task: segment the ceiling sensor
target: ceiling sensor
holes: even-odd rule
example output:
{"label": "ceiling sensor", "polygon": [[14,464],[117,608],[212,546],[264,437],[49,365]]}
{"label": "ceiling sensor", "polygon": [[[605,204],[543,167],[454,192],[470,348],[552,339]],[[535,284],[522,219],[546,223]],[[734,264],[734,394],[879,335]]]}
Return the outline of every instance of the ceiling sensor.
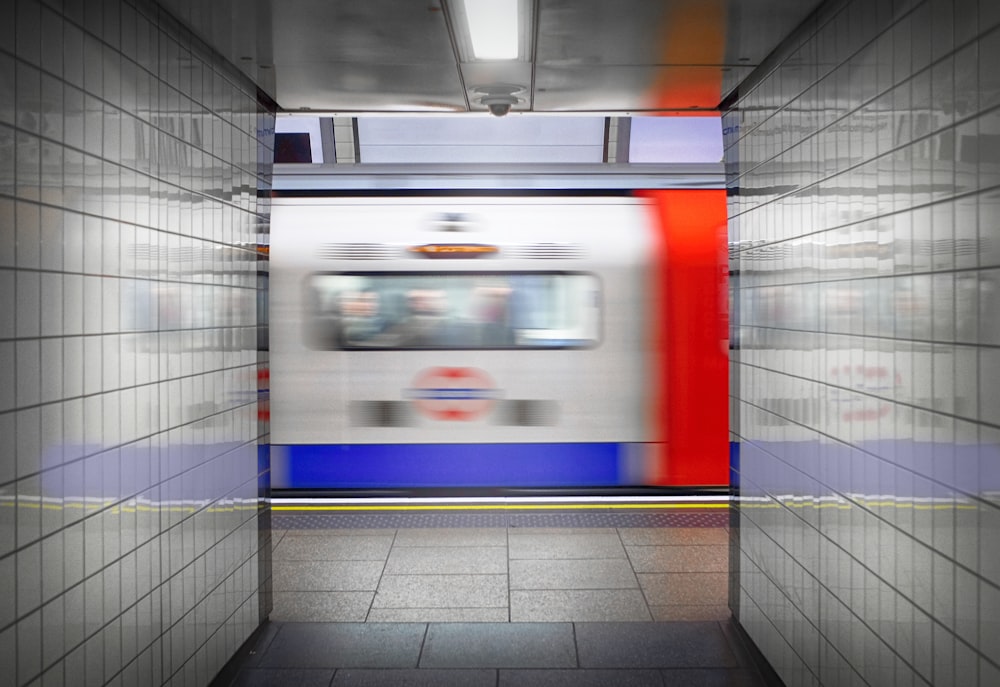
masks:
{"label": "ceiling sensor", "polygon": [[478,98],[478,102],[487,107],[491,114],[498,117],[502,117],[508,114],[513,106],[523,101],[514,94],[524,92],[524,87],[510,84],[498,84],[494,85],[475,87],[473,91],[482,95]]}

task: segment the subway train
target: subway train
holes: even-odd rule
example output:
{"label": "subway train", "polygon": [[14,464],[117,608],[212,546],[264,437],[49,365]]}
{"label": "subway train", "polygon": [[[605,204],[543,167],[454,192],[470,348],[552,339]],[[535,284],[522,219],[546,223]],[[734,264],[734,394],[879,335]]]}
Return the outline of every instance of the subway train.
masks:
{"label": "subway train", "polygon": [[643,180],[648,188],[634,188],[636,179],[620,179],[610,188],[575,188],[516,175],[501,189],[473,185],[442,191],[447,182],[417,176],[419,187],[387,193],[378,182],[371,188],[312,177],[276,183],[272,208],[269,253],[271,487],[277,490],[374,492],[454,490],[517,493],[521,490],[651,490],[725,487],[728,476],[725,199],[714,174],[692,177],[676,173]]}

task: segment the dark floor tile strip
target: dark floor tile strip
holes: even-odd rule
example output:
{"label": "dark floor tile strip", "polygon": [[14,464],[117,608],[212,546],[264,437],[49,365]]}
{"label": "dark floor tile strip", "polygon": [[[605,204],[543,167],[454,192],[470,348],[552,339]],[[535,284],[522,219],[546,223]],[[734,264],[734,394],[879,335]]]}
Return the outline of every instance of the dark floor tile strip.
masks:
{"label": "dark floor tile strip", "polygon": [[337,671],[332,683],[332,687],[381,687],[396,686],[415,687],[495,687],[497,680],[495,669],[438,669],[419,668],[415,669],[341,669]]}
{"label": "dark floor tile strip", "polygon": [[617,687],[663,687],[663,680],[660,672],[652,669],[625,670],[547,669],[501,669],[499,672],[498,687],[606,687],[610,685]]}
{"label": "dark floor tile strip", "polygon": [[416,668],[426,629],[425,623],[289,623],[285,624],[260,661],[260,667],[285,668]]}
{"label": "dark floor tile strip", "polygon": [[211,682],[209,687],[229,687],[234,684],[241,670],[256,667],[281,627],[281,623],[265,622],[256,629],[234,654]]}
{"label": "dark floor tile strip", "polygon": [[692,668],[684,669],[661,669],[661,673],[664,687],[765,687],[756,673],[745,669],[715,668],[706,669]]}
{"label": "dark floor tile strip", "polygon": [[343,687],[396,684],[484,687],[488,684],[519,685],[547,687],[600,684],[633,685],[687,685],[691,687],[760,687],[778,684],[761,675],[731,623],[675,623],[267,623],[250,639],[213,683],[212,687],[257,687],[287,684],[319,685],[332,683]]}
{"label": "dark floor tile strip", "polygon": [[572,637],[572,624],[566,623],[430,623],[420,668],[573,668],[577,666],[576,649]]}
{"label": "dark floor tile strip", "polygon": [[740,666],[717,622],[664,622],[630,623],[581,623],[577,625],[578,649],[580,665],[586,668],[729,668]]}
{"label": "dark floor tile strip", "polygon": [[328,687],[334,679],[335,670],[330,669],[306,669],[290,668],[280,669],[258,668],[248,668],[241,671],[230,687]]}
{"label": "dark floor tile strip", "polygon": [[752,641],[737,621],[732,616],[729,620],[720,622],[720,626],[729,644],[740,663],[748,672],[752,672],[762,685],[769,687],[784,687],[784,683],[764,656]]}

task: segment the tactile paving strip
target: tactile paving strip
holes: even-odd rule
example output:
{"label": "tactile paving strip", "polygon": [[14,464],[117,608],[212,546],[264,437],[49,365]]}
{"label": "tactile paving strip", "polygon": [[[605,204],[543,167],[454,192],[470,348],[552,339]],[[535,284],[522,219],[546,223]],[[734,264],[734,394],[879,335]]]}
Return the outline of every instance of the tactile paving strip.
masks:
{"label": "tactile paving strip", "polygon": [[538,527],[583,528],[726,527],[730,520],[726,509],[645,510],[596,510],[521,511],[513,510],[449,510],[311,511],[307,512],[285,511],[273,511],[271,526],[275,529],[355,529],[406,528],[476,528],[499,527],[525,528]]}
{"label": "tactile paving strip", "polygon": [[548,512],[508,512],[508,527],[603,527],[622,528],[635,527],[639,528],[652,527],[727,527],[729,520],[728,511],[720,509],[702,510],[669,511],[663,510],[628,510]]}

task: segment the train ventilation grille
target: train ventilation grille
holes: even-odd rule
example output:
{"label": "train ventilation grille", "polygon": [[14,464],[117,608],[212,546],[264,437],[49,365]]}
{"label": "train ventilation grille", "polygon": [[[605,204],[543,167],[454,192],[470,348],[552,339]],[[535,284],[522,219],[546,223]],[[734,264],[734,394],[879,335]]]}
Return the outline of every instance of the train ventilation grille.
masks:
{"label": "train ventilation grille", "polygon": [[347,243],[345,244],[324,244],[319,247],[318,254],[320,258],[335,260],[369,260],[390,259],[398,257],[398,249],[393,246],[382,244],[360,243]]}
{"label": "train ventilation grille", "polygon": [[585,251],[580,245],[572,244],[539,243],[508,247],[505,252],[510,258],[547,260],[564,259],[579,259],[585,257]]}

